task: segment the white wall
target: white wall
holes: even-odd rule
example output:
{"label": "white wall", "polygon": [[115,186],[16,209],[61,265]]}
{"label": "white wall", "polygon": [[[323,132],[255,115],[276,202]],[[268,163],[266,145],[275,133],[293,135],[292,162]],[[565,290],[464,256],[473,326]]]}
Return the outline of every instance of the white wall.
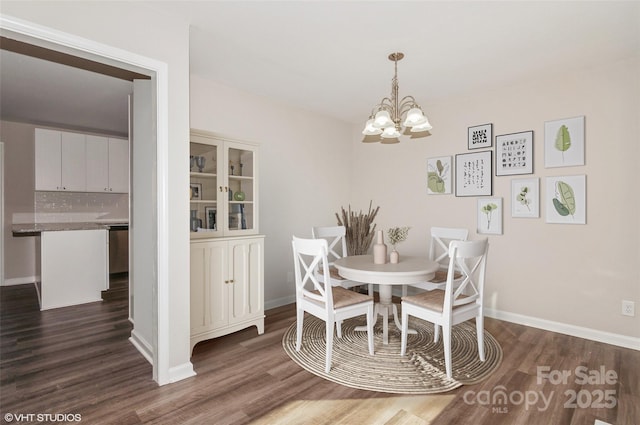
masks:
{"label": "white wall", "polygon": [[[640,198],[636,194],[640,181],[638,169],[640,118],[640,60],[632,59],[570,74],[561,74],[553,79],[530,81],[524,84],[478,93],[436,104],[429,104],[428,93],[412,93],[424,106],[434,128],[429,136],[420,140],[406,140],[397,145],[361,144],[360,126],[353,129],[352,175],[352,202],[363,203],[371,198],[382,207],[377,221],[382,228],[406,225],[411,227],[408,240],[400,245],[401,254],[426,254],[428,247],[428,231],[431,226],[468,227],[472,239],[485,236],[476,234],[476,198],[426,194],[426,158],[467,153],[467,127],[493,122],[494,135],[534,130],[534,176],[493,176],[493,196],[502,197],[504,202],[503,235],[490,235],[488,282],[485,298],[488,308],[593,330],[640,338],[640,314],[633,318],[621,316],[621,299],[632,300],[640,307],[640,274],[638,267],[640,256]],[[545,203],[541,201],[541,217],[536,219],[512,218],[509,198],[511,178],[539,177],[542,200],[545,194],[545,176],[587,174],[587,225],[545,224]],[[544,169],[544,122],[579,115],[586,116],[586,166]]]}
{"label": "white wall", "polygon": [[[159,111],[160,116],[165,122],[169,144],[166,158],[162,158],[159,166],[167,169],[166,188],[159,193],[159,201],[167,207],[167,227],[161,230],[166,233],[166,252],[160,253],[165,257],[157,259],[163,271],[157,277],[162,281],[168,281],[168,292],[161,295],[167,300],[166,305],[160,306],[158,313],[167,329],[162,332],[160,344],[167,347],[167,355],[162,357],[161,380],[165,380],[169,375],[179,376],[182,370],[186,374],[190,364],[189,337],[189,299],[189,262],[189,235],[184,230],[188,225],[188,201],[186,192],[182,189],[188,184],[189,81],[189,42],[188,23],[176,21],[174,17],[159,13],[141,2],[36,2],[2,1],[2,14],[99,43],[109,47],[120,49],[128,55],[139,55],[167,66],[168,109]],[[157,282],[144,282],[153,289]]]}
{"label": "white wall", "polygon": [[291,235],[310,237],[312,225],[336,225],[335,213],[348,204],[350,164],[350,136],[351,126],[335,120],[275,103],[267,99],[233,89],[202,78],[196,75],[191,75],[191,127],[225,135],[234,138],[260,142],[259,187],[260,210],[259,215],[259,232],[265,235],[265,304],[267,308],[295,301],[294,282],[288,280],[288,272],[294,271],[291,249]]}

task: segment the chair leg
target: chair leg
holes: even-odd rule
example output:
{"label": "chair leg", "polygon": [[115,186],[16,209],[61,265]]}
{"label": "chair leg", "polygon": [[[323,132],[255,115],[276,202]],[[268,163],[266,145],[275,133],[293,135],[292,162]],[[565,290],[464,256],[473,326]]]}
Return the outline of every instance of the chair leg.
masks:
{"label": "chair leg", "polygon": [[300,309],[297,309],[297,317],[296,338],[296,351],[300,351],[302,338],[303,321],[304,315],[304,310]]}
{"label": "chair leg", "polygon": [[439,339],[440,329],[440,325],[434,323],[434,343],[437,343]]}
{"label": "chair leg", "polygon": [[481,361],[485,361],[484,344],[484,340],[483,321],[483,317],[484,316],[480,315],[476,317],[476,329],[477,333],[478,347],[479,357]]}
{"label": "chair leg", "polygon": [[452,377],[452,371],[451,348],[451,327],[452,326],[448,325],[443,327],[443,331],[444,351],[446,371],[447,377],[451,379]]}
{"label": "chair leg", "polygon": [[338,338],[342,338],[342,333],[341,329],[342,321],[338,321],[336,322],[337,334]]}
{"label": "chair leg", "polygon": [[334,324],[333,320],[326,320],[326,356],[325,373],[329,373],[331,366],[332,353],[333,339],[333,334]]}
{"label": "chair leg", "polygon": [[404,305],[402,305],[402,317],[401,322],[402,320],[401,326],[402,324],[401,335],[401,356],[404,356],[406,353],[407,338],[408,330],[408,314]]}
{"label": "chair leg", "polygon": [[368,343],[369,351],[370,355],[374,355],[374,342],[373,327],[374,319],[373,304],[371,304],[367,311],[367,325]]}

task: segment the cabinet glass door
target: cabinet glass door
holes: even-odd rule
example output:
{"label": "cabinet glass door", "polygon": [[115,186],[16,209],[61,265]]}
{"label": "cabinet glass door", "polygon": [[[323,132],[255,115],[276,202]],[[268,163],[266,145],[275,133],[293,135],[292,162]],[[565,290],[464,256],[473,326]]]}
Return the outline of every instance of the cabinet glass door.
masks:
{"label": "cabinet glass door", "polygon": [[190,231],[204,237],[218,236],[221,232],[221,216],[223,207],[220,203],[218,186],[222,186],[219,174],[220,170],[219,163],[221,159],[218,150],[218,146],[213,144],[196,143],[192,141],[190,147]]}
{"label": "cabinet glass door", "polygon": [[229,143],[227,146],[227,161],[228,195],[227,228],[229,234],[253,233],[256,228],[256,202],[255,173],[255,151],[247,148],[240,144]]}

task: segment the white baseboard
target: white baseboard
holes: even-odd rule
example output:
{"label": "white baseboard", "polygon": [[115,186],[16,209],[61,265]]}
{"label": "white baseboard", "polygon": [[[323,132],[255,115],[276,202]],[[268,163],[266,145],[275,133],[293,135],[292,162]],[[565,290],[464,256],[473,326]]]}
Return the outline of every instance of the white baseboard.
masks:
{"label": "white baseboard", "polygon": [[196,373],[193,368],[193,365],[190,361],[181,365],[169,368],[169,383],[173,383],[196,375]]}
{"label": "white baseboard", "polygon": [[489,317],[523,325],[591,340],[628,348],[640,351],[640,338],[633,337],[567,324],[514,313],[491,309],[485,309],[484,313],[486,317]]}
{"label": "white baseboard", "polygon": [[2,281],[2,286],[9,286],[25,284],[32,284],[40,280],[39,276],[26,276],[28,277],[23,277],[4,279],[3,283]]}
{"label": "white baseboard", "polygon": [[277,299],[273,300],[265,301],[265,310],[267,310],[294,303],[296,302],[295,294],[291,296]]}
{"label": "white baseboard", "polygon": [[134,346],[143,356],[152,366],[153,364],[153,349],[151,345],[143,338],[141,338],[139,334],[134,329],[131,333],[129,340]]}

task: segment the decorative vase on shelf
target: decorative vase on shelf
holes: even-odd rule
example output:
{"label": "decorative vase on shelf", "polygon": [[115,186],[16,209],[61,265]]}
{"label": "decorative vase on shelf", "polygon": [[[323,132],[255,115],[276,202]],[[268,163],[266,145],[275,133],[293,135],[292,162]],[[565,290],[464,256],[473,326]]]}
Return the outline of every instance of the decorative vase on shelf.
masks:
{"label": "decorative vase on shelf", "polygon": [[197,217],[198,210],[191,210],[191,212],[190,227],[192,232],[197,232],[198,228],[202,226],[202,220]]}
{"label": "decorative vase on shelf", "polygon": [[387,247],[384,243],[383,234],[382,230],[377,231],[377,238],[376,242],[373,247],[374,264],[385,264],[387,259]]}
{"label": "decorative vase on shelf", "polygon": [[397,264],[399,261],[399,255],[398,250],[397,252],[394,246],[392,250],[390,253],[390,263],[395,264]]}

